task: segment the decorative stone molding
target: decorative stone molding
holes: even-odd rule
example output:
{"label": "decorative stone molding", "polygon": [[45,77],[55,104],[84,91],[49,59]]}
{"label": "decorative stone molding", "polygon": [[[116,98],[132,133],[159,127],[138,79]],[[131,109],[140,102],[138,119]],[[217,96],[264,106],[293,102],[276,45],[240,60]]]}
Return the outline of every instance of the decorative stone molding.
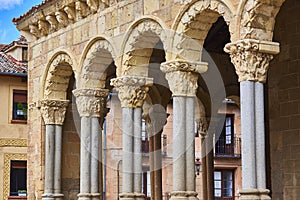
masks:
{"label": "decorative stone molding", "polygon": [[63,10],[66,12],[67,16],[70,20],[74,21],[76,17],[75,9],[74,8],[70,6],[66,6]]}
{"label": "decorative stone molding", "polygon": [[39,20],[38,23],[38,28],[42,36],[43,35],[47,35],[49,33],[50,25],[49,23],[43,20]]}
{"label": "decorative stone molding", "polygon": [[139,22],[130,33],[127,40],[124,50],[122,58],[122,65],[124,66],[120,75],[131,76],[130,72],[135,69],[133,68],[139,66],[148,65],[152,52],[152,50],[160,39],[163,44],[166,51],[167,37],[165,31],[161,25],[157,22],[152,19],[143,19],[143,21]]}
{"label": "decorative stone molding", "polygon": [[32,24],[30,24],[29,27],[29,32],[36,37],[40,37],[40,32],[37,26]]}
{"label": "decorative stone molding", "polygon": [[48,71],[46,80],[45,85],[44,99],[65,99],[69,81],[71,76],[73,72],[72,67],[73,64],[71,59],[70,56],[64,53],[61,53],[54,58],[50,66]]}
{"label": "decorative stone molding", "polygon": [[98,0],[87,0],[87,4],[93,13],[97,12],[99,3],[98,4]]}
{"label": "decorative stone molding", "polygon": [[8,199],[9,194],[10,190],[10,174],[11,164],[10,166],[11,160],[22,160],[26,161],[27,159],[27,155],[26,153],[24,154],[4,154],[4,158],[3,179],[3,199]]}
{"label": "decorative stone molding", "polygon": [[149,90],[149,87],[153,85],[153,80],[154,79],[145,77],[129,76],[122,76],[124,77],[116,78],[111,80],[111,85],[116,87],[118,91],[118,95],[120,100],[121,100],[121,107],[125,108],[126,107],[136,108],[137,107],[142,107],[143,104]]}
{"label": "decorative stone molding", "polygon": [[45,17],[47,18],[46,19],[50,25],[50,32],[53,31],[55,31],[58,27],[58,22],[54,16],[50,15],[49,15]]}
{"label": "decorative stone molding", "polygon": [[180,18],[175,20],[178,21],[178,25],[175,31],[176,33],[173,38],[172,45],[172,55],[173,53],[172,59],[188,59],[192,60],[201,61],[201,54],[204,42],[211,27],[213,23],[215,23],[220,16],[223,16],[225,21],[229,27],[230,34],[231,38],[235,38],[236,32],[234,28],[234,11],[231,10],[229,6],[222,1],[216,0],[202,1],[176,0],[186,4],[190,4],[189,8],[188,8]]}
{"label": "decorative stone molding", "polygon": [[59,11],[55,12],[55,14],[56,18],[59,23],[61,27],[65,27],[67,26],[69,22],[68,23],[68,18],[67,14],[61,11]]}
{"label": "decorative stone molding", "polygon": [[45,99],[41,101],[41,111],[44,121],[46,125],[63,125],[63,124],[65,117],[66,110],[69,103],[69,100],[59,100]]}
{"label": "decorative stone molding", "polygon": [[86,55],[80,74],[79,84],[79,88],[103,88],[105,87],[106,77],[106,73],[109,67],[113,61],[115,54],[112,46],[107,40],[101,39],[94,42],[89,49],[89,50]]}
{"label": "decorative stone molding", "polygon": [[267,78],[267,73],[269,66],[270,61],[273,59],[273,55],[279,53],[279,43],[272,42],[262,41],[251,39],[247,39],[243,40],[240,40],[233,43],[230,43],[225,46],[224,51],[230,54],[231,60],[235,67],[237,75],[239,76],[239,82],[247,81],[251,81],[265,83]]}
{"label": "decorative stone molding", "polygon": [[77,12],[78,16],[77,15],[78,19],[80,19],[86,17],[88,14],[88,6],[83,1],[77,0],[75,3],[75,8]]}
{"label": "decorative stone molding", "polygon": [[208,67],[208,63],[198,62],[193,62],[182,60],[173,60],[161,64],[161,69],[165,74],[166,72],[166,78],[168,81],[171,90],[173,94],[173,96],[194,96],[196,95],[196,91],[198,87],[197,80],[198,82],[198,75],[207,71]]}
{"label": "decorative stone molding", "polygon": [[23,139],[9,138],[0,138],[0,147],[27,147],[27,139]]}
{"label": "decorative stone molding", "polygon": [[275,18],[282,4],[286,0],[274,0],[270,1],[260,0],[253,0],[249,1],[246,1],[241,15],[241,22],[239,27],[240,31],[240,38],[244,39],[248,39],[253,38],[251,39],[268,40],[272,40],[275,21]]}
{"label": "decorative stone molding", "polygon": [[108,110],[107,111],[106,104],[109,91],[110,90],[104,89],[75,89],[77,90],[73,90],[73,93],[76,98],[76,103],[78,111],[81,117],[100,117],[106,114]]}

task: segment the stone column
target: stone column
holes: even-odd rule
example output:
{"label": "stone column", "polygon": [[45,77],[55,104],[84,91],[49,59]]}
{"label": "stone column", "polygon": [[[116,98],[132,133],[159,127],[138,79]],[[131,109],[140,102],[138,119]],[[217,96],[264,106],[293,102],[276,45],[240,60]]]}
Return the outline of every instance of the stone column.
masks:
{"label": "stone column", "polygon": [[207,132],[208,126],[207,121],[205,117],[201,117],[198,123],[199,130],[198,128],[198,130],[201,137],[201,163],[202,173],[201,171],[202,177],[202,190],[203,194],[202,195],[204,200],[208,199],[208,192],[207,173],[207,160],[206,162],[207,156],[207,150],[206,152],[207,147],[206,142]]}
{"label": "stone column", "polygon": [[81,118],[81,130],[80,137],[81,141],[80,148],[80,192],[78,195],[78,200],[97,200],[102,199],[102,195],[103,191],[99,191],[99,188],[103,188],[99,179],[99,162],[102,162],[102,130],[100,125],[99,118],[104,118],[107,112],[106,103],[107,98],[109,90],[104,89],[77,89],[72,92],[76,98],[76,102],[77,108]]}
{"label": "stone column", "polygon": [[194,99],[196,95],[198,76],[201,73],[205,72],[207,69],[207,63],[193,63],[183,60],[173,60],[161,64],[161,70],[165,73],[171,90],[173,94],[173,190],[171,194],[171,200],[198,199],[195,189],[195,168],[194,135]]}
{"label": "stone column", "polygon": [[63,195],[61,192],[61,165],[62,143],[62,127],[65,117],[66,109],[68,105],[69,101],[67,100],[52,100],[46,99],[41,101],[41,112],[46,126],[45,143],[45,174],[44,193],[41,199],[46,200],[63,199]]}
{"label": "stone column", "polygon": [[266,199],[271,199],[268,195],[269,192],[266,188],[265,145],[265,141],[264,106],[264,95],[263,84],[266,82],[269,63],[272,59],[274,54],[279,53],[279,44],[274,42],[262,41],[251,39],[244,39],[233,43],[227,44],[224,50],[231,55],[231,60],[235,67],[239,78],[241,94],[241,120],[242,142],[242,182],[243,188],[240,192],[241,195],[240,199],[244,200],[253,199],[257,200]]}
{"label": "stone column", "polygon": [[127,200],[144,200],[144,194],[142,194],[142,163],[141,140],[141,126],[142,106],[146,97],[148,91],[153,82],[151,78],[132,76],[124,76],[112,80],[111,85],[115,86],[118,92],[118,95],[121,102],[122,112],[122,129],[123,139],[122,143],[123,148],[122,171],[122,192],[120,195],[120,199]]}

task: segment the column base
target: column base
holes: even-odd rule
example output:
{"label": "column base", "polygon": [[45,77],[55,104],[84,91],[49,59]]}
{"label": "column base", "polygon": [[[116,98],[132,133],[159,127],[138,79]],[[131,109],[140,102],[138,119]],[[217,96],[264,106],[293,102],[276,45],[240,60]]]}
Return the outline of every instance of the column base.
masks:
{"label": "column base", "polygon": [[63,200],[64,196],[63,194],[58,194],[46,193],[42,195],[42,200]]}
{"label": "column base", "polygon": [[199,200],[197,196],[198,196],[198,193],[194,191],[173,191],[175,192],[171,192],[171,196],[170,200]]}
{"label": "column base", "polygon": [[271,196],[270,198],[269,193],[270,191],[266,189],[244,189],[239,191],[240,196],[239,200],[271,200]]}
{"label": "column base", "polygon": [[44,193],[42,196],[42,200],[55,200],[54,194],[50,193]]}
{"label": "column base", "polygon": [[78,200],[100,200],[101,198],[101,194],[99,193],[80,193],[78,195],[77,194]]}
{"label": "column base", "polygon": [[145,200],[145,195],[142,193],[122,193],[119,195],[121,200]]}

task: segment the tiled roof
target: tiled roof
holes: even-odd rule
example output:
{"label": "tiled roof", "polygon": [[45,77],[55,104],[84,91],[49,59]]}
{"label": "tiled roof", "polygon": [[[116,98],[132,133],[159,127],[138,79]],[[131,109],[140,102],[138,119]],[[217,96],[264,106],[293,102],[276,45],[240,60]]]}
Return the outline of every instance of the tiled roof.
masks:
{"label": "tiled roof", "polygon": [[2,47],[0,44],[0,51],[4,52],[9,49],[16,44],[17,45],[26,45],[28,44],[26,38],[23,36],[21,36],[21,37],[7,45],[3,44]]}
{"label": "tiled roof", "polygon": [[17,76],[26,76],[27,74],[27,63],[25,63],[18,61],[11,56],[10,56],[3,52],[0,52],[0,74],[14,75]]}
{"label": "tiled roof", "polygon": [[40,8],[41,7],[49,2],[56,1],[54,0],[43,0],[41,4],[34,6],[28,11],[22,15],[17,18],[13,18],[12,21],[13,23],[17,22],[22,19],[29,15]]}

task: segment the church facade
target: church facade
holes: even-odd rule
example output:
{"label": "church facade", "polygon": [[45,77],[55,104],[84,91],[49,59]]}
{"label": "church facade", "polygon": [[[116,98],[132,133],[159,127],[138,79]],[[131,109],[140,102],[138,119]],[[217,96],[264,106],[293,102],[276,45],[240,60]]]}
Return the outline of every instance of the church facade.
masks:
{"label": "church facade", "polygon": [[27,191],[28,199],[75,199],[86,200],[107,199],[138,200],[147,198],[181,200],[212,199],[240,199],[244,200],[281,199],[298,199],[300,195],[300,23],[300,4],[297,0],[102,0],[47,0],[12,21],[29,42],[28,91],[28,121],[29,127],[27,165],[28,186]]}

